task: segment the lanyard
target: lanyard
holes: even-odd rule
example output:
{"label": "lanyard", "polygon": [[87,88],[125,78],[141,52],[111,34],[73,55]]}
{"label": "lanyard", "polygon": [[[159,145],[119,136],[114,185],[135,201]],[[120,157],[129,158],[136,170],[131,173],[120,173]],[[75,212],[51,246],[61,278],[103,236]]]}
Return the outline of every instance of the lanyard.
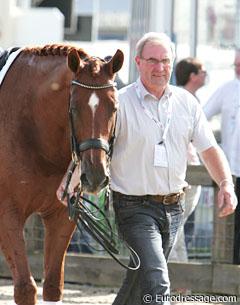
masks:
{"label": "lanyard", "polygon": [[143,110],[147,116],[155,122],[163,131],[162,140],[157,144],[162,144],[165,142],[169,128],[172,115],[172,104],[170,101],[168,96],[167,95],[168,103],[167,116],[165,126],[157,119],[153,116],[151,112],[145,106],[142,101],[139,87],[138,87],[137,83],[135,84],[136,92]]}

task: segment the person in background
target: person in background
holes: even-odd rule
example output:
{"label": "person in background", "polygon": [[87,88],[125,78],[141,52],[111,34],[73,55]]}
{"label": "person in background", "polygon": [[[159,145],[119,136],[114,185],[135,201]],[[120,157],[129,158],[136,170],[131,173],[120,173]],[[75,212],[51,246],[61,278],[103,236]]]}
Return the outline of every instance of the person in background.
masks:
{"label": "person in background", "polygon": [[[206,71],[201,61],[196,58],[189,57],[184,59],[183,59],[176,64],[175,69],[176,84],[180,86],[188,91],[196,98],[195,92],[205,84],[206,76]],[[181,226],[177,234],[176,240],[170,255],[169,260],[179,261],[184,262],[188,262],[188,257],[186,245],[185,241],[184,226],[191,214],[191,227],[194,226],[194,214],[192,214],[195,209],[200,197],[201,191],[201,186],[189,185],[185,192],[185,208],[183,222],[183,226]],[[190,142],[188,149],[188,165],[200,165],[200,161],[195,148]],[[189,240],[191,237],[191,232],[188,232],[185,226],[185,232]]]}
{"label": "person in background", "polygon": [[214,115],[221,114],[221,144],[222,148],[225,153],[230,165],[232,175],[236,176],[236,183],[235,187],[238,200],[238,204],[235,213],[235,227],[233,264],[240,264],[240,50],[236,50],[235,53],[234,63],[235,79],[228,81],[217,89],[209,99],[203,108],[207,118],[211,119]]}
{"label": "person in background", "polygon": [[[181,88],[169,85],[175,54],[174,45],[165,33],[147,33],[137,42],[135,60],[140,76],[137,81],[119,90],[119,103],[113,153],[110,167],[111,187],[113,194],[113,205],[120,235],[138,254],[141,262],[140,268],[136,271],[128,270],[126,277],[112,305],[169,305],[170,287],[167,264],[167,260],[173,244],[176,233],[181,223],[184,209],[184,190],[187,185],[185,179],[187,164],[188,145],[192,141],[211,175],[219,187],[218,204],[220,217],[228,215],[234,211],[236,202],[231,173],[226,159],[222,151],[218,146],[199,103],[192,94]],[[64,178],[57,191],[57,196],[61,200]],[[132,258],[129,265],[133,266]]]}

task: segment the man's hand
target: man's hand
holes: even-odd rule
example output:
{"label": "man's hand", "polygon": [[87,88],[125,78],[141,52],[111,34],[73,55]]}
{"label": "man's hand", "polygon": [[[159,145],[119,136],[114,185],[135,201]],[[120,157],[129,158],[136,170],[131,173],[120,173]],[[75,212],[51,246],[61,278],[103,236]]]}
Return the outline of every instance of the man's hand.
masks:
{"label": "man's hand", "polygon": [[220,217],[224,217],[233,213],[237,205],[237,198],[234,191],[234,186],[231,184],[227,183],[223,185],[222,185],[218,193],[218,205],[219,211],[218,216]]}
{"label": "man's hand", "polygon": [[63,200],[62,196],[63,198],[63,194],[65,189],[65,184],[62,180],[56,192],[56,195],[59,201],[66,206],[67,206],[67,198],[66,196]]}
{"label": "man's hand", "polygon": [[[67,192],[70,198],[73,196],[76,190],[79,185],[80,181],[80,169],[78,165],[73,172],[71,178],[70,182],[68,186]],[[64,199],[63,196],[65,189],[67,181],[67,178],[68,170],[67,170],[56,192],[56,195],[59,201],[66,206],[68,205],[67,201],[67,197],[66,195]],[[68,168],[69,169],[71,165],[71,162]]]}
{"label": "man's hand", "polygon": [[237,199],[234,190],[234,185],[232,180],[232,176],[228,162],[223,152],[219,146],[212,146],[206,150],[201,153],[202,159],[210,175],[213,179],[219,186],[220,189],[218,195],[218,202],[219,214],[218,212],[219,217],[223,217],[233,213],[236,207],[237,203]]}

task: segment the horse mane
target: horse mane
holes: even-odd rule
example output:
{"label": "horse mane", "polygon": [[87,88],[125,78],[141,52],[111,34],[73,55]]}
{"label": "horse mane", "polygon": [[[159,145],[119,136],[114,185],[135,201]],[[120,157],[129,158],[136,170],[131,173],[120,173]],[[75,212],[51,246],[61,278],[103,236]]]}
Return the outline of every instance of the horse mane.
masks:
{"label": "horse mane", "polygon": [[98,59],[96,58],[95,58],[91,60],[91,64],[90,64],[92,76],[97,76],[100,72],[100,63]]}
{"label": "horse mane", "polygon": [[46,45],[42,47],[27,47],[22,51],[26,54],[32,54],[38,56],[64,56],[66,57],[69,53],[71,51],[75,49],[78,53],[80,58],[83,59],[90,59],[91,57],[90,66],[90,70],[93,77],[95,77],[100,74],[101,66],[100,61],[102,61],[101,59],[99,62],[99,58],[89,56],[82,48],[78,48],[70,45],[52,44],[50,45]]}
{"label": "horse mane", "polygon": [[81,48],[77,48],[73,46],[67,45],[55,44],[51,44],[53,45],[46,45],[42,47],[27,47],[22,51],[25,52],[27,54],[31,54],[39,56],[50,56],[48,55],[55,56],[67,56],[70,51],[74,49],[77,51],[81,59],[82,58],[87,58],[90,56]]}

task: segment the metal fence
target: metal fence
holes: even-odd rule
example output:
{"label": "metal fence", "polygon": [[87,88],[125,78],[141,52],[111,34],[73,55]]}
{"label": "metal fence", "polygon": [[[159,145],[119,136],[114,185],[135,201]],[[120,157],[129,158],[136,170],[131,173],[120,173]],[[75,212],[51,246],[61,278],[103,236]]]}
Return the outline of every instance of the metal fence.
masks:
{"label": "metal fence", "polygon": [[[189,261],[206,262],[214,262],[231,263],[233,250],[233,230],[234,224],[233,217],[229,216],[223,219],[218,219],[215,207],[217,187],[210,178],[202,166],[195,166],[188,169],[188,181],[192,184],[202,184],[201,195],[197,207],[185,226],[186,230],[185,239],[187,247]],[[85,253],[95,255],[108,255],[101,247],[83,228],[82,231],[76,230],[74,234],[68,251],[75,253]],[[37,251],[42,251],[43,247],[43,239],[44,235],[43,228],[40,218],[36,215],[28,220],[25,230],[25,238],[27,243],[27,247],[30,252]],[[121,256],[128,256],[128,251],[118,238],[116,238]],[[112,206],[110,205],[108,216],[115,232],[117,232]],[[102,194],[99,198],[91,198],[103,209],[104,202]],[[100,216],[95,213],[96,216]]]}

